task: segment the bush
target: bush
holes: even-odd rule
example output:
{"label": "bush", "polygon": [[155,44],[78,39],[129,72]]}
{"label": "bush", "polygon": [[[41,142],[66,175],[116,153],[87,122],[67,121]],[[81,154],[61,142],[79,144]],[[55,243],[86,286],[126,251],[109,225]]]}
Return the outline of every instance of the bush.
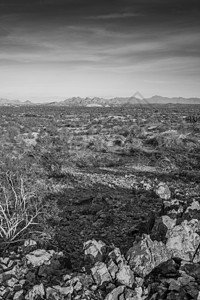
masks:
{"label": "bush", "polygon": [[29,192],[25,191],[24,179],[22,177],[16,178],[8,172],[1,178],[0,189],[0,242],[3,244],[9,244],[17,241],[24,238],[28,233],[31,226],[37,225],[37,218],[42,211],[40,206],[36,200],[35,202],[35,195],[33,192]]}

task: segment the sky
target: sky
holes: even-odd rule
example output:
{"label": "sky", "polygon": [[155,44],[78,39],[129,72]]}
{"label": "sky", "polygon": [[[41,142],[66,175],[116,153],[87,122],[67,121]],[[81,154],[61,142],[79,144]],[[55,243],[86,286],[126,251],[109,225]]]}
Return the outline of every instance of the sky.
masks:
{"label": "sky", "polygon": [[39,101],[59,100],[75,96],[86,97],[112,97],[131,96],[138,90],[145,98],[157,95],[172,97],[200,97],[200,0],[66,0],[0,0],[0,98]]}

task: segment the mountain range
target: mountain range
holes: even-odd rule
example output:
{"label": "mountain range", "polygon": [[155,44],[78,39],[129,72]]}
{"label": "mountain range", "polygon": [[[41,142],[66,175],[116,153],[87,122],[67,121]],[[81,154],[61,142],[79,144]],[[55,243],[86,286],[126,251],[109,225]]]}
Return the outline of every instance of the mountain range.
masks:
{"label": "mountain range", "polygon": [[150,98],[145,98],[141,97],[139,92],[137,96],[127,97],[117,97],[109,99],[101,98],[97,97],[91,98],[87,97],[85,98],[77,97],[67,98],[66,100],[43,103],[34,103],[30,101],[11,100],[0,98],[0,106],[21,106],[34,105],[55,106],[67,106],[74,107],[72,106],[95,107],[108,107],[123,106],[127,106],[139,104],[139,105],[144,104],[200,104],[200,98],[189,98],[177,97],[169,98],[156,95]]}

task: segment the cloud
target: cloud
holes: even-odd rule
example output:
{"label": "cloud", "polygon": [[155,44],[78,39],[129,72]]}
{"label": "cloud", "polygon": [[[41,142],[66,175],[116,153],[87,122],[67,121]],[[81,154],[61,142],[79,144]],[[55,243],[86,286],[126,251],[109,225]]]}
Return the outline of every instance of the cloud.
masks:
{"label": "cloud", "polygon": [[142,15],[138,13],[128,12],[123,12],[119,13],[115,13],[102,15],[94,16],[89,17],[89,19],[93,19],[98,20],[98,19],[102,20],[106,20],[107,18],[107,20],[118,19],[122,19],[136,17],[141,16]]}
{"label": "cloud", "polygon": [[[124,84],[128,89],[128,82],[131,90],[133,80],[147,82],[149,78],[156,82],[168,82],[187,79],[195,82],[200,76],[199,71],[200,67],[199,56],[200,51],[199,32],[199,11],[194,0],[189,1],[155,0],[112,0],[108,1],[84,0],[61,0],[55,1],[51,0],[43,1],[37,0],[33,2],[8,0],[0,13],[0,65],[7,73],[7,81],[12,78],[12,74],[21,74],[21,80],[25,80],[29,73],[31,83],[32,73],[43,81],[43,77],[50,78],[50,74],[60,74],[68,80],[73,72],[73,82],[77,80],[85,82],[89,85],[91,79],[96,87],[105,77],[108,81],[105,86],[113,85],[114,77],[119,83],[127,80]],[[51,86],[54,79],[56,85],[60,87],[59,79],[53,78],[49,81]],[[39,75],[38,70],[44,75]],[[95,77],[97,81],[95,85]]]}

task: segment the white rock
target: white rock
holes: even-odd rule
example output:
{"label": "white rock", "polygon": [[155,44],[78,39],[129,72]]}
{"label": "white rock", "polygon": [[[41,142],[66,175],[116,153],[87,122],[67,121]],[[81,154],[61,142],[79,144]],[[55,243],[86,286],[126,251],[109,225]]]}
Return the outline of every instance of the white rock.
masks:
{"label": "white rock", "polygon": [[[173,252],[173,256],[175,256],[179,257],[184,260],[189,261],[191,260],[200,242],[200,236],[196,233],[198,232],[200,228],[200,224],[198,220],[196,219],[189,220],[191,221],[184,220],[181,224],[176,226],[170,230],[167,231],[166,236],[167,238],[166,247]],[[200,261],[200,257],[199,252],[195,257],[195,258],[194,262],[198,262]]]}
{"label": "white rock", "polygon": [[61,294],[66,296],[70,294],[70,296],[73,292],[73,288],[72,286],[62,287],[58,285],[52,287]]}
{"label": "white rock", "polygon": [[10,287],[14,287],[14,286],[18,281],[19,280],[13,277],[12,278],[6,281],[7,285]]}
{"label": "white rock", "polygon": [[169,229],[172,229],[176,224],[176,219],[173,219],[166,215],[162,216],[162,220],[163,224]]}
{"label": "white rock", "polygon": [[105,300],[116,300],[120,299],[120,295],[124,293],[125,286],[120,286],[118,287],[113,290],[106,296]]}
{"label": "white rock", "polygon": [[116,278],[116,274],[118,271],[118,267],[114,262],[113,260],[110,260],[107,265],[108,269],[109,272],[113,280],[117,279]]}
{"label": "white rock", "polygon": [[46,297],[47,299],[60,300],[64,300],[64,296],[63,296],[59,293],[60,292],[54,289],[55,288],[48,287],[46,290]]}
{"label": "white rock", "polygon": [[100,286],[104,283],[111,281],[112,281],[112,279],[108,271],[106,264],[101,262],[97,262],[91,270],[92,275],[97,285]]}
{"label": "white rock", "polygon": [[121,253],[119,248],[115,248],[114,250],[110,252],[108,256],[111,258],[108,264],[108,269],[113,279],[116,279],[120,284],[125,285],[129,287],[132,287],[134,282],[134,274],[124,257]]}
{"label": "white rock", "polygon": [[30,246],[34,246],[37,245],[37,242],[33,240],[29,239],[27,240],[25,240],[24,245],[26,247]]}
{"label": "white rock", "polygon": [[70,280],[72,276],[68,274],[67,274],[63,276],[63,280],[66,281]]}
{"label": "white rock", "polygon": [[54,252],[56,251],[52,250],[47,251],[43,249],[38,249],[26,255],[27,262],[31,264],[35,267],[40,266],[43,264],[49,265],[51,262],[51,257],[56,253]]}
{"label": "white rock", "polygon": [[132,288],[134,281],[134,273],[131,271],[130,266],[124,264],[123,263],[120,267],[119,271],[117,272],[116,277],[117,281],[123,285],[125,285],[131,288]]}
{"label": "white rock", "polygon": [[8,257],[2,258],[4,257],[0,257],[0,263],[3,264],[7,265],[10,260],[10,258]]}
{"label": "white rock", "polygon": [[84,252],[85,256],[89,256],[88,255],[92,257],[97,261],[101,261],[103,253],[103,249],[105,249],[106,244],[101,241],[96,242],[95,238],[84,243]]}
{"label": "white rock", "polygon": [[39,285],[32,286],[34,287],[26,294],[25,299],[28,300],[34,300],[38,297],[44,298],[43,297],[45,294],[44,286],[42,283]]}
{"label": "white rock", "polygon": [[186,212],[187,214],[189,211],[190,210],[200,210],[200,205],[198,201],[194,200],[193,201],[190,206],[187,207]]}
{"label": "white rock", "polygon": [[14,294],[13,299],[14,300],[24,299],[23,298],[23,290],[19,290],[21,291],[18,291]]}
{"label": "white rock", "polygon": [[197,300],[200,300],[200,291],[198,294]]}
{"label": "white rock", "polygon": [[161,199],[165,200],[169,200],[171,197],[171,192],[169,188],[165,183],[161,182],[158,185],[157,189],[156,187],[156,193]]}
{"label": "white rock", "polygon": [[130,266],[134,273],[143,278],[147,275],[157,266],[161,263],[166,261],[171,258],[171,251],[161,242],[156,241],[152,241],[149,235],[144,234],[142,239],[140,242],[136,242],[134,243],[132,248],[130,248],[127,254],[127,259]]}

